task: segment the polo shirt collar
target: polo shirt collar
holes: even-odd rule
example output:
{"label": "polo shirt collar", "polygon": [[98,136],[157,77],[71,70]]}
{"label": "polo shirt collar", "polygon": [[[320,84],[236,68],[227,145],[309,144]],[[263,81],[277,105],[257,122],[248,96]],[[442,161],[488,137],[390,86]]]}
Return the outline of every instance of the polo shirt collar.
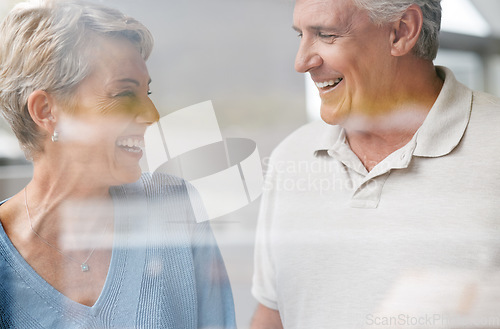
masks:
{"label": "polo shirt collar", "polygon": [[[423,123],[412,140],[416,145],[413,151],[413,156],[430,157],[436,157],[443,156],[451,152],[459,143],[465,132],[469,121],[472,105],[472,90],[457,81],[452,71],[444,67],[437,66],[436,70],[438,74],[444,81],[442,89],[437,99]],[[315,155],[323,151],[334,150],[338,150],[347,145],[346,141],[344,129],[337,125],[333,125],[324,130],[322,135],[314,151]]]}
{"label": "polo shirt collar", "polygon": [[315,155],[322,151],[327,151],[332,149],[339,145],[346,144],[346,138],[344,129],[338,125],[330,125],[323,123],[326,127],[321,133],[318,143],[315,148]]}
{"label": "polo shirt collar", "polygon": [[442,67],[436,67],[439,76],[444,79],[444,84],[440,93],[437,99],[417,133],[416,147],[414,153],[415,156],[428,157],[437,157],[449,154],[460,142],[464,134],[469,122],[472,106],[473,95],[471,90],[457,81],[453,73],[449,69]]}

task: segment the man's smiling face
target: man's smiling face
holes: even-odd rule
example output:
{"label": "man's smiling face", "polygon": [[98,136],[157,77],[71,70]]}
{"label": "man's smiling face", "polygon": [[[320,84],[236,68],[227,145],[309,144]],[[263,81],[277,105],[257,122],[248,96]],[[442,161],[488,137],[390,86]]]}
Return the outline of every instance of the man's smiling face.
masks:
{"label": "man's smiling face", "polygon": [[389,105],[394,96],[391,92],[396,72],[392,69],[395,58],[391,56],[391,28],[389,24],[380,26],[373,23],[367,13],[354,5],[351,0],[296,0],[294,15],[294,28],[301,38],[300,45],[296,58],[295,67],[298,72],[309,72],[317,87],[322,100],[321,111],[321,116],[324,121],[331,124],[341,124],[351,116],[374,116],[382,113]]}

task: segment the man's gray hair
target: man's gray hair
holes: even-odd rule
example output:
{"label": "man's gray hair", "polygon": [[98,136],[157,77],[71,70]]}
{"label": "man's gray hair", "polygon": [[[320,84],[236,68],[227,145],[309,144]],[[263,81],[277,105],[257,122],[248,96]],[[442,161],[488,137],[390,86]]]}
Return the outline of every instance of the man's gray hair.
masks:
{"label": "man's gray hair", "polygon": [[437,54],[439,43],[438,36],[440,31],[442,10],[441,7],[441,0],[352,0],[359,8],[367,10],[373,22],[377,24],[387,23],[396,21],[400,18],[407,8],[414,4],[418,5],[421,9],[423,13],[423,27],[418,41],[413,50],[416,56],[428,60],[434,60]]}
{"label": "man's gray hair", "polygon": [[153,37],[147,28],[136,20],[116,10],[95,3],[72,0],[40,0],[36,2],[21,3],[10,12],[0,25],[0,110],[10,125],[28,159],[32,159],[38,152],[42,151],[41,140],[43,136],[30,116],[27,105],[30,94],[36,90],[44,90],[63,102],[69,102],[76,88],[83,79],[89,75],[91,69],[90,56],[94,44],[99,36],[110,38],[125,38],[135,46],[146,61],[153,48]]}

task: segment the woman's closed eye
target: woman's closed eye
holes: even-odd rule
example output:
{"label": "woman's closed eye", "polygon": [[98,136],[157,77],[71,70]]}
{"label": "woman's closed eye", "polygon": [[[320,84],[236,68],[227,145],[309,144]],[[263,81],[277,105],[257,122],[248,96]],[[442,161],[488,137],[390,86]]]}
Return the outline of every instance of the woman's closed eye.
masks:
{"label": "woman's closed eye", "polygon": [[[136,97],[136,93],[134,91],[128,90],[127,91],[123,91],[116,94],[115,97]],[[148,97],[149,96],[152,94],[151,90],[148,89],[146,93]]]}
{"label": "woman's closed eye", "polygon": [[123,91],[116,94],[115,97],[134,97],[136,96],[134,92],[130,90],[125,90],[127,91]]}

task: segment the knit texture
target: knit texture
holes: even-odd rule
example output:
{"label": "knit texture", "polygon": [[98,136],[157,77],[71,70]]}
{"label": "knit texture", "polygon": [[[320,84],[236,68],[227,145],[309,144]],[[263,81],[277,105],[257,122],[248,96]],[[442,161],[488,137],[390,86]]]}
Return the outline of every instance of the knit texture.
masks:
{"label": "knit texture", "polygon": [[0,328],[173,328],[177,329],[202,328],[235,328],[233,301],[229,282],[222,259],[208,222],[196,223],[194,213],[200,214],[202,207],[201,201],[193,201],[196,192],[182,180],[166,174],[145,174],[135,183],[111,188],[115,212],[115,226],[112,258],[106,282],[100,296],[94,305],[90,307],[74,302],[57,291],[38,275],[26,262],[12,244],[0,224]]}

